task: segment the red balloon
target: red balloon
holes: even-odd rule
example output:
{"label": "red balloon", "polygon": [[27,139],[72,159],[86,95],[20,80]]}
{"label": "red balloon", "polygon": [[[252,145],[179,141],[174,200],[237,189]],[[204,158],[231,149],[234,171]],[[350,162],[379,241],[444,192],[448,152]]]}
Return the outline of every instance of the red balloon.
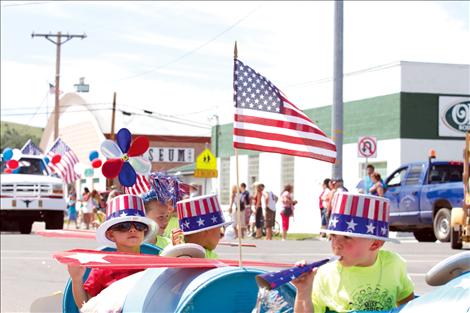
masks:
{"label": "red balloon", "polygon": [[10,168],[5,168],[4,171],[4,173],[11,174],[12,173],[12,169]]}
{"label": "red balloon", "polygon": [[143,154],[148,150],[149,146],[149,141],[147,137],[141,136],[137,136],[131,144],[128,153],[127,153],[129,157],[138,156]]}
{"label": "red balloon", "polygon": [[55,164],[54,165],[60,162],[61,160],[61,155],[59,154],[55,154],[52,158],[51,162],[53,163],[51,164]]}
{"label": "red balloon", "polygon": [[94,159],[91,163],[91,164],[93,168],[97,168],[101,167],[102,163],[102,160],[98,158]]}
{"label": "red balloon", "polygon": [[19,165],[18,161],[16,160],[11,159],[11,161],[10,159],[7,163],[7,166],[8,168],[14,170],[12,169],[16,169]]}
{"label": "red balloon", "polygon": [[103,165],[101,169],[103,174],[106,178],[114,178],[118,176],[122,167],[124,163],[124,161],[120,158],[111,158],[113,159],[108,159]]}

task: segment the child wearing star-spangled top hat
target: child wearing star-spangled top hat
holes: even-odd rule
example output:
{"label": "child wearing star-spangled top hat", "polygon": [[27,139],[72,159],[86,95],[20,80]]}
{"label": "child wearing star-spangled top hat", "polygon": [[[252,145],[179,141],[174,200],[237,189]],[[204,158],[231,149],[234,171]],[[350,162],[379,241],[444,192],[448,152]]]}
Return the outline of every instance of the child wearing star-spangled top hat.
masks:
{"label": "child wearing star-spangled top hat", "polygon": [[[292,281],[297,289],[294,312],[324,312],[328,311],[343,312],[358,310],[390,310],[414,299],[414,286],[406,271],[406,262],[396,253],[380,249],[386,241],[399,242],[388,237],[390,204],[388,199],[370,195],[346,193],[336,193],[332,203],[333,207],[330,218],[328,228],[320,231],[329,234],[333,253],[341,258],[337,261],[324,265],[309,272]],[[302,266],[306,263],[302,261],[297,265]]]}
{"label": "child wearing star-spangled top hat", "polygon": [[231,222],[225,222],[218,199],[216,195],[203,195],[205,196],[194,197],[177,202],[177,210],[179,226],[184,236],[184,243],[191,243],[201,245],[205,250],[205,258],[217,259],[218,255],[214,251],[220,241],[221,235],[221,228],[231,224]]}
{"label": "child wearing star-spangled top hat", "polygon": [[[107,218],[98,228],[96,234],[97,241],[111,247],[115,246],[118,252],[136,253],[140,253],[140,247],[142,243],[155,236],[157,229],[155,222],[145,216],[143,200],[139,196],[127,194],[115,197],[108,203],[106,212]],[[86,268],[84,267],[68,265],[68,271],[71,277],[73,296],[78,309],[82,308],[83,304],[100,293],[104,289],[116,281],[143,270],[143,269],[124,270],[108,269],[99,269],[95,268],[90,271],[90,274],[84,283],[83,280]]]}

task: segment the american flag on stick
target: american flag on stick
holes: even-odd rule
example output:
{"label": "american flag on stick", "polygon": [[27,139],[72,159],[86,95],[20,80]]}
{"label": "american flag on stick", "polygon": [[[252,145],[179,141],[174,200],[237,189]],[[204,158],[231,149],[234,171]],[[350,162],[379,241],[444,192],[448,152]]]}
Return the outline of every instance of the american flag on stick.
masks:
{"label": "american flag on stick", "polygon": [[21,150],[22,154],[27,155],[42,155],[42,152],[38,146],[33,143],[31,139],[29,139],[24,145]]}
{"label": "american flag on stick", "polygon": [[140,195],[150,190],[150,184],[147,178],[143,175],[137,174],[136,181],[134,185],[130,187],[124,187],[124,191],[126,194],[139,195]]}
{"label": "american flag on stick", "polygon": [[53,165],[53,162],[49,162],[48,167],[58,174],[62,178],[65,183],[71,183],[75,181],[81,177],[74,170],[74,166],[79,162],[78,158],[74,152],[72,151],[70,147],[66,145],[64,141],[59,138],[58,137],[49,150],[46,155],[52,161],[53,156],[57,154],[61,155],[61,158],[59,162]]}
{"label": "american flag on stick", "polygon": [[313,121],[285,97],[279,89],[270,81],[235,58],[234,71],[234,99],[235,107],[233,144],[234,148],[278,153],[311,158],[332,163],[336,162],[336,145]]}

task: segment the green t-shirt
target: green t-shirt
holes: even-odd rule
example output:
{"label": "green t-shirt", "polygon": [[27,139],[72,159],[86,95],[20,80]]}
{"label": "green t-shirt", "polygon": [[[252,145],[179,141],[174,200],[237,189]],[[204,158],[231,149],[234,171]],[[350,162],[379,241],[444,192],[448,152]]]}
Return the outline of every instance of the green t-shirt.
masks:
{"label": "green t-shirt", "polygon": [[176,228],[179,228],[178,218],[175,216],[171,216],[169,220],[166,228],[164,232],[163,236],[171,239],[172,235],[172,230]]}
{"label": "green t-shirt", "polygon": [[217,259],[219,258],[217,254],[212,250],[205,249],[205,258],[208,259]]}
{"label": "green t-shirt", "polygon": [[159,235],[156,236],[156,241],[155,245],[163,249],[167,246],[171,244],[171,240],[169,238]]}
{"label": "green t-shirt", "polygon": [[396,253],[384,250],[380,250],[378,254],[376,262],[371,266],[365,267],[354,266],[350,267],[343,267],[339,261],[329,263],[319,268],[314,280],[313,286],[312,299],[315,313],[324,312],[327,310],[339,312],[346,312],[354,310],[389,310],[396,307],[396,303],[408,297],[414,291],[414,286],[411,280],[407,274],[405,261]]}

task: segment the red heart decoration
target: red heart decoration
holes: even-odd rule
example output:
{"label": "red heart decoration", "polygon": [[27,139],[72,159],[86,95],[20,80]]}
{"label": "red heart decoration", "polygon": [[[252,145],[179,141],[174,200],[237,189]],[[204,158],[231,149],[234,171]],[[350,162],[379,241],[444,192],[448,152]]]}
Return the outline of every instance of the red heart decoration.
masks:
{"label": "red heart decoration", "polygon": [[10,169],[16,169],[19,165],[18,161],[16,160],[10,159],[12,160],[7,161],[7,167]]}
{"label": "red heart decoration", "polygon": [[131,145],[127,154],[130,157],[138,156],[143,154],[148,150],[149,146],[149,141],[147,137],[141,136],[137,136],[134,140],[131,144]]}
{"label": "red heart decoration", "polygon": [[91,164],[93,168],[97,168],[101,167],[102,163],[102,160],[98,158],[94,159],[91,163]]}
{"label": "red heart decoration", "polygon": [[53,163],[51,164],[55,164],[54,165],[60,162],[61,160],[61,155],[59,154],[55,154],[52,158],[51,162]]}
{"label": "red heart decoration", "polygon": [[102,169],[102,171],[103,175],[107,178],[114,178],[118,176],[124,162],[122,159],[118,158],[111,158],[113,159],[109,159],[103,164]]}

